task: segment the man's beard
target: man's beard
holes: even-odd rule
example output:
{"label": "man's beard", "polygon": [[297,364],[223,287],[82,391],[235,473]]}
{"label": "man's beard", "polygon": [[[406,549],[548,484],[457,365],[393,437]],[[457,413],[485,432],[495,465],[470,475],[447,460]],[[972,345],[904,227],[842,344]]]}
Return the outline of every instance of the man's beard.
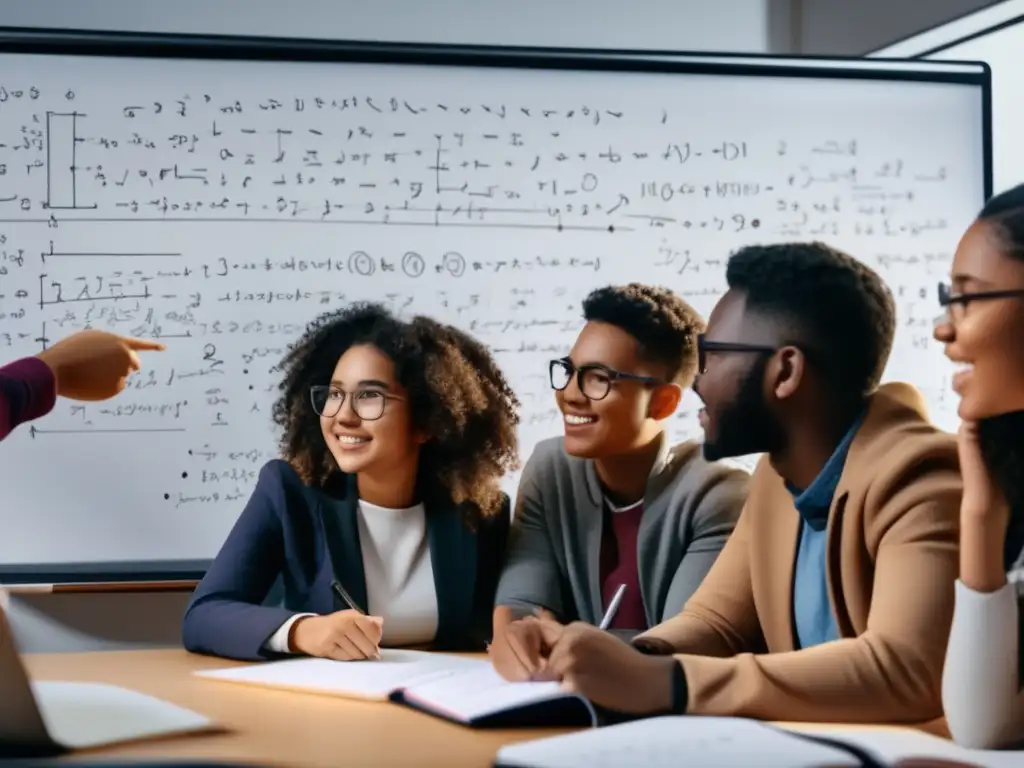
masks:
{"label": "man's beard", "polygon": [[1024,559],[1024,491],[1024,411],[1017,411],[980,420],[978,424],[978,434],[981,451],[986,465],[997,486],[1002,492],[1010,508],[1010,518],[1004,555],[1004,564],[1007,569],[1024,563],[1018,561]]}
{"label": "man's beard", "polygon": [[763,395],[763,380],[768,362],[768,358],[761,358],[750,370],[743,380],[733,402],[715,414],[710,414],[717,420],[714,441],[705,440],[702,453],[707,461],[714,461],[724,458],[760,453],[776,453],[782,450],[786,443],[784,430],[765,403]]}

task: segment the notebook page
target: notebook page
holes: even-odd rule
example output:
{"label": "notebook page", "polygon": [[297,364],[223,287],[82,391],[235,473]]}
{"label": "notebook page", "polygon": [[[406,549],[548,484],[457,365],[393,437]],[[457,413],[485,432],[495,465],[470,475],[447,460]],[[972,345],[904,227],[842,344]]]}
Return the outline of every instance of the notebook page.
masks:
{"label": "notebook page", "polygon": [[447,675],[459,670],[481,665],[489,667],[489,662],[442,654],[400,649],[381,649],[382,660],[345,662],[316,658],[300,658],[222,669],[198,671],[193,674],[204,678],[300,691],[379,700],[385,700],[392,691],[436,675]]}
{"label": "notebook page", "polygon": [[77,749],[113,744],[118,742],[205,730],[213,727],[214,723],[200,714],[134,691],[106,684],[63,682],[34,682],[32,686],[37,705],[51,738],[66,747]]}
{"label": "notebook page", "polygon": [[[573,696],[562,691],[557,682],[507,682],[488,663],[481,667],[415,684],[403,691],[404,698],[409,701],[445,714],[455,719],[468,722],[487,715],[521,707],[547,700]],[[584,702],[593,716],[593,709],[589,702]]]}
{"label": "notebook page", "polygon": [[1019,768],[1024,765],[1024,751],[1004,751],[974,750],[963,748],[948,740],[912,729],[892,727],[857,727],[853,728],[786,725],[788,730],[829,738],[845,743],[855,745],[872,754],[888,765],[897,765],[900,760],[913,760],[926,758],[950,761],[958,768]]}
{"label": "notebook page", "polygon": [[497,764],[503,768],[620,768],[633,765],[648,768],[677,768],[688,765],[698,765],[702,768],[736,768],[740,766],[756,766],[760,768],[857,768],[859,761],[843,751],[797,738],[750,719],[680,716],[653,718],[503,747],[497,754]]}

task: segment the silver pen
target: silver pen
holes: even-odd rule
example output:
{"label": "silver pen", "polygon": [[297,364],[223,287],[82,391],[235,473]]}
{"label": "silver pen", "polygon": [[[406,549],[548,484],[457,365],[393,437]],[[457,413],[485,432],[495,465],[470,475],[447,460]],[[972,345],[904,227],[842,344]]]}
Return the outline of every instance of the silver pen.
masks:
{"label": "silver pen", "polygon": [[599,625],[599,629],[603,630],[607,630],[614,618],[618,610],[626,590],[626,584],[621,584],[616,591]]}

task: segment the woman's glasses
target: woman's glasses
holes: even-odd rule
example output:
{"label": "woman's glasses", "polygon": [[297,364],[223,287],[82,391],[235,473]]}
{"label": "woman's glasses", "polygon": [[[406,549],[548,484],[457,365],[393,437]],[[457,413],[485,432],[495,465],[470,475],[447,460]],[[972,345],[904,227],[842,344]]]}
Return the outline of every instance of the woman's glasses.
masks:
{"label": "woman's glasses", "polygon": [[974,292],[953,293],[950,284],[940,282],[938,286],[938,297],[940,306],[945,309],[945,315],[938,320],[947,320],[955,324],[964,317],[967,305],[971,302],[1007,298],[1024,298],[1024,288]]}
{"label": "woman's glasses", "polygon": [[[358,418],[365,421],[373,421],[382,417],[388,400],[401,400],[402,398],[374,389],[362,389],[351,393],[352,397],[351,405],[353,411]],[[310,388],[310,397],[314,411],[320,416],[326,418],[333,418],[338,414],[349,393],[337,387],[326,385],[318,385]]]}

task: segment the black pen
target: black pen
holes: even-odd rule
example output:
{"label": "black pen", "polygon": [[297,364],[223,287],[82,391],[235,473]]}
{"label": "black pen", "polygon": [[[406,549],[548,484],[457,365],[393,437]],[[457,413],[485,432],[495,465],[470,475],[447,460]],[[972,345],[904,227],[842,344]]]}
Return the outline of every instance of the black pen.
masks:
{"label": "black pen", "polygon": [[362,615],[366,615],[364,611],[360,608],[343,587],[336,578],[332,583],[332,587],[346,604],[352,609]]}

